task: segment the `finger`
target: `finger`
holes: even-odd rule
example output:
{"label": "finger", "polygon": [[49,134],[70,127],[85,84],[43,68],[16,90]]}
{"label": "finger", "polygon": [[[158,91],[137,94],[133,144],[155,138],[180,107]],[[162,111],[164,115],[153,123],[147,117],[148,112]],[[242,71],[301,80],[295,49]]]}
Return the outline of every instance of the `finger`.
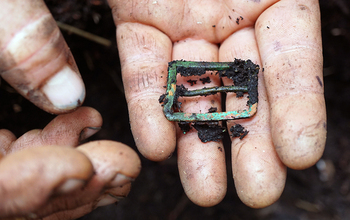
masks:
{"label": "finger", "polygon": [[165,117],[158,99],[165,92],[165,88],[167,77],[167,71],[168,63],[171,59],[171,50],[172,44],[168,37],[158,30],[152,27],[136,23],[124,23],[117,26],[117,40],[120,58],[126,98],[128,105],[131,129],[137,146],[140,152],[149,159],[157,161],[163,160],[167,158],[171,155],[175,148],[176,133],[174,124],[168,121]]}
{"label": "finger", "polygon": [[[67,195],[58,196],[51,198],[50,202],[41,208],[41,210],[36,213],[39,216],[46,216],[58,212],[68,210],[78,209],[85,206],[86,207],[81,209],[89,212],[96,208],[99,205],[107,205],[106,201],[103,201],[98,205],[106,189],[106,192],[116,196],[126,196],[130,189],[127,185],[131,183],[139,174],[141,167],[140,160],[135,151],[124,144],[112,141],[93,141],[82,145],[77,148],[77,150],[85,154],[90,160],[93,166],[94,171],[94,175],[84,187],[84,189]],[[120,188],[119,194],[114,195],[113,191],[107,191],[114,188]]]}
{"label": "finger", "polygon": [[137,177],[140,171],[141,167],[141,163],[139,158],[135,151],[129,147],[121,143],[113,141],[109,141],[95,141],[79,146],[77,149],[84,153],[91,161],[94,167],[96,174],[96,178],[105,183],[109,183],[105,186],[110,188],[117,187],[129,182]]}
{"label": "finger", "polygon": [[23,150],[4,157],[0,162],[0,217],[7,217],[24,215],[35,212],[38,208],[42,206],[52,194],[63,194],[68,193],[82,187],[93,174],[93,168],[88,158],[82,153],[76,150],[69,148],[53,146],[45,146],[36,148]]}
{"label": "finger", "polygon": [[[205,143],[201,142],[195,129],[192,129],[184,135],[180,130],[178,133],[178,164],[181,181],[187,196],[195,203],[201,206],[213,206],[220,202],[225,197],[227,185],[226,181],[225,156],[222,143],[221,141],[213,141]],[[174,44],[173,53],[173,59],[177,60],[181,59],[193,61],[206,61],[213,62],[218,60],[218,46],[203,40],[197,40],[185,39]],[[220,99],[220,94],[215,95],[201,96],[190,98],[182,99],[181,111],[188,113],[208,112],[211,107],[216,107],[219,112],[221,108]],[[194,80],[198,80],[197,84],[191,87],[187,81],[189,77],[178,77],[177,84],[183,84],[190,89],[197,89],[200,87],[212,87],[221,85],[220,79],[214,75],[208,74],[197,77],[190,77]],[[200,82],[199,78],[204,78],[209,76],[211,82],[204,85]]]}
{"label": "finger", "polygon": [[20,93],[39,107],[51,113],[62,113],[74,109],[81,104],[85,96],[85,88],[72,55],[63,38],[52,16],[42,0],[25,1],[15,0],[6,0],[1,2],[0,13],[0,18],[2,22],[0,41],[0,75]]}
{"label": "finger", "polygon": [[117,204],[126,197],[130,190],[131,186],[130,182],[129,184],[124,185],[117,188],[110,189],[105,191],[106,192],[95,201],[78,207],[78,208],[57,212],[53,214],[43,218],[45,220],[59,220],[63,219],[65,220],[76,219],[85,215],[91,212],[96,208],[112,204]]}
{"label": "finger", "polygon": [[311,166],[316,163],[323,154],[326,137],[326,121],[325,102],[323,94],[322,67],[322,53],[320,23],[320,17],[318,1],[314,0],[312,1],[281,1],[270,8],[263,13],[258,20],[256,26],[256,33],[263,66],[265,69],[265,78],[268,98],[270,102],[271,110],[271,125],[273,141],[277,152],[284,164],[293,169],[303,169]]}
{"label": "finger", "polygon": [[[279,198],[283,191],[286,177],[286,169],[280,160],[274,148],[271,138],[271,133],[269,125],[269,104],[266,95],[263,73],[261,70],[258,76],[258,109],[256,115],[249,119],[230,121],[227,122],[228,130],[235,124],[241,124],[249,133],[241,140],[238,138],[232,138],[232,167],[235,185],[238,195],[243,202],[250,207],[259,208],[265,207],[272,204]],[[220,47],[219,58],[221,62],[232,62],[235,58],[247,60],[251,59],[253,63],[261,65],[256,42],[254,28],[247,28],[239,31],[230,36]],[[236,98],[236,93],[228,93],[226,103],[227,111],[236,111],[246,108],[247,98]],[[223,77],[223,81],[225,85],[232,85],[232,80]]]}
{"label": "finger", "polygon": [[55,118],[43,129],[42,134],[42,138],[45,142],[45,144],[55,145],[72,146],[78,146],[79,142],[84,140],[89,137],[98,132],[101,128],[103,121],[102,117],[98,111],[90,107],[80,107],[75,111],[68,114],[60,115]]}
{"label": "finger", "polygon": [[102,118],[99,112],[92,108],[88,107],[82,107],[71,113],[60,115],[54,119],[42,130],[37,129],[28,132],[23,135],[4,149],[7,154],[26,148],[31,147],[36,147],[46,145],[73,146],[77,146],[79,142],[92,135],[99,131],[102,125]]}
{"label": "finger", "polygon": [[5,155],[12,143],[16,140],[16,136],[10,131],[6,129],[0,129],[0,154],[1,152],[4,156]]}
{"label": "finger", "polygon": [[115,23],[124,22],[137,22],[149,25],[157,28],[170,37],[173,42],[187,38],[202,39],[212,42],[220,43],[226,39],[232,33],[242,28],[253,25],[262,11],[278,0],[252,1],[203,1],[199,4],[195,1],[131,1],[107,0],[113,12]]}

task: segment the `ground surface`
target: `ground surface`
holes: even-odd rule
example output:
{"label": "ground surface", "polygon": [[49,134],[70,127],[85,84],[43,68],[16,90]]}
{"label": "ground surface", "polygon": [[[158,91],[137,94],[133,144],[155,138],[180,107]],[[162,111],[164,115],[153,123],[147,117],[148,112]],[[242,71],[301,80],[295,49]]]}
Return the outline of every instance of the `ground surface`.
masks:
{"label": "ground surface", "polygon": [[[346,0],[321,0],[324,59],[325,93],[327,105],[328,121],[328,136],[326,149],[323,157],[326,167],[326,172],[321,172],[315,166],[303,171],[288,170],[288,176],[285,190],[280,200],[268,208],[256,210],[249,208],[242,204],[236,195],[230,170],[228,170],[228,191],[226,197],[219,205],[209,208],[198,207],[188,200],[184,193],[179,179],[175,155],[169,160],[159,163],[152,162],[141,157],[143,169],[139,177],[135,182],[129,197],[120,202],[118,206],[113,205],[99,209],[82,219],[235,219],[348,219],[350,214],[350,79],[350,3]],[[120,75],[120,68],[115,43],[108,48],[77,36],[63,31],[65,37],[75,57],[87,88],[87,97],[84,105],[96,108],[102,115],[104,119],[103,129],[92,139],[109,139],[124,142],[135,149],[135,145],[129,128],[127,112]],[[57,20],[106,38],[115,42],[115,30],[110,11],[106,4],[101,0],[72,1],[66,0],[46,0],[47,4]],[[37,108],[20,96],[2,80],[0,90],[0,127],[10,129],[18,136],[31,129],[44,127],[53,117]],[[226,145],[227,157],[231,153]]]}

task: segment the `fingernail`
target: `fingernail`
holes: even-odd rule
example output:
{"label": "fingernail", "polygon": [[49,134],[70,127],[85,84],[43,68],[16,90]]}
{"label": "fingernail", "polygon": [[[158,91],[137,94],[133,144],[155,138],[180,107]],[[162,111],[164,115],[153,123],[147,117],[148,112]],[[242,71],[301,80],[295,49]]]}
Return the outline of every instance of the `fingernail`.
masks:
{"label": "fingernail", "polygon": [[126,176],[122,174],[117,174],[115,178],[110,182],[109,186],[111,187],[115,187],[122,186],[133,181],[134,181],[134,179]]}
{"label": "fingernail", "polygon": [[34,213],[30,213],[27,215],[27,219],[36,219],[39,217]]}
{"label": "fingernail", "polygon": [[78,73],[74,72],[69,66],[65,66],[57,73],[46,82],[42,89],[45,94],[54,106],[58,108],[67,110],[72,109],[80,105],[83,101],[85,97],[85,87],[83,82],[81,78]]}
{"label": "fingernail", "polygon": [[121,196],[116,196],[110,193],[107,194],[112,197],[113,198],[114,198],[119,202],[127,197]]}
{"label": "fingernail", "polygon": [[111,194],[105,194],[107,195],[103,195],[96,205],[95,207],[99,207],[108,205],[118,202],[119,200],[113,196],[113,197],[109,195]]}
{"label": "fingernail", "polygon": [[82,141],[90,137],[96,133],[102,128],[100,127],[87,127],[83,129],[80,134],[80,141]]}
{"label": "fingernail", "polygon": [[85,181],[84,180],[76,179],[68,179],[62,184],[60,186],[56,188],[55,192],[59,194],[66,194],[71,192],[77,189],[81,188],[85,185]]}

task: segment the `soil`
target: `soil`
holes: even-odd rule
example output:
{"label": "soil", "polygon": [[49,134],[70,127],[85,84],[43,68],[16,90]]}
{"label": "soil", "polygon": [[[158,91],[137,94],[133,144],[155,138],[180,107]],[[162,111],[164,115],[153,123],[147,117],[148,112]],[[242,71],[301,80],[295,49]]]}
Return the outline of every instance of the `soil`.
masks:
{"label": "soil", "polygon": [[212,82],[211,81],[209,77],[206,77],[198,79],[202,82],[202,84],[208,83]]}
{"label": "soil", "polygon": [[198,136],[201,141],[205,143],[207,142],[214,141],[219,141],[223,139],[224,137],[224,133],[226,130],[225,128],[219,125],[219,122],[214,121],[212,122],[197,122],[192,125],[198,132]]}
{"label": "soil", "polygon": [[[180,75],[185,77],[190,76],[200,76],[206,73],[206,70],[203,68],[199,68],[187,67],[179,66],[175,69],[177,69],[177,71]],[[170,66],[175,62],[177,61],[171,61],[173,62],[169,62],[169,66]]]}
{"label": "soil", "polygon": [[241,141],[249,132],[250,131],[245,130],[245,129],[242,125],[238,124],[236,124],[230,128],[230,132],[232,133],[231,136],[234,137],[239,137]]}
{"label": "soil", "polygon": [[[229,70],[219,71],[219,76],[222,77],[226,77],[232,80],[234,85],[237,86],[248,86],[248,92],[249,96],[248,105],[252,105],[258,102],[258,81],[259,65],[255,64],[250,60],[244,61],[246,60],[236,59],[230,65],[231,68]],[[244,92],[236,92],[236,96],[239,97],[243,97]]]}
{"label": "soil", "polygon": [[180,121],[179,123],[178,121],[178,125],[182,132],[185,134],[192,129],[191,127],[191,123],[189,122]]}
{"label": "soil", "polygon": [[211,107],[208,109],[208,113],[218,112],[217,111],[217,107]]}
{"label": "soil", "polygon": [[191,80],[191,79],[186,82],[190,83],[190,84],[192,87],[195,83],[196,85],[197,80]]}
{"label": "soil", "polygon": [[[262,209],[252,209],[242,204],[235,191],[231,169],[231,160],[228,135],[224,137],[226,161],[227,161],[228,187],[227,195],[221,203],[213,207],[207,208],[200,207],[189,201],[182,188],[177,168],[176,153],[168,160],[161,162],[152,162],[140,156],[142,161],[142,171],[134,183],[129,196],[118,204],[99,208],[80,220],[107,219],[203,219],[219,219],[223,220],[256,219],[269,220],[286,219],[290,220],[309,219],[325,220],[334,219],[349,219],[350,213],[350,81],[350,2],[346,0],[320,0],[321,9],[324,62],[324,84],[328,118],[328,134],[325,152],[320,163],[316,166],[301,171],[289,170],[285,189],[280,199],[272,206]],[[114,43],[108,48],[64,31],[64,36],[76,60],[87,88],[87,96],[84,105],[96,108],[102,115],[105,123],[100,131],[89,140],[106,139],[120,141],[136,149],[129,127],[128,114],[120,74],[120,66],[115,41],[115,28],[110,10],[104,1],[98,0],[77,1],[61,0],[46,0],[47,4],[57,20],[84,30],[105,38]],[[40,110],[18,94],[3,81],[1,81],[0,96],[0,126],[11,130],[18,136],[31,129],[44,127],[54,116]]]}

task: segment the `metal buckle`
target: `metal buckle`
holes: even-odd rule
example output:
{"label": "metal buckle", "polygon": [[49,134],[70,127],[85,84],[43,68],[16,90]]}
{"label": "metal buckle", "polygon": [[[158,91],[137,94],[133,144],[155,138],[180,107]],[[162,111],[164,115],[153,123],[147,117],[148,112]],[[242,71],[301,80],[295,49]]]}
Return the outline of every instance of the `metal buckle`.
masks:
{"label": "metal buckle", "polygon": [[[168,70],[167,89],[165,94],[161,96],[159,100],[164,106],[163,111],[166,117],[169,121],[190,122],[199,122],[218,121],[239,119],[252,117],[257,112],[258,94],[258,78],[259,66],[248,60],[235,59],[234,62],[198,62],[181,60],[169,62]],[[235,92],[238,97],[242,97],[244,93],[248,93],[248,100],[247,102],[248,110],[240,110],[224,112],[192,113],[174,112],[175,109],[180,110],[179,108],[177,99],[181,96],[186,96],[211,95],[219,92]],[[233,86],[226,86],[206,88],[188,91],[183,85],[176,85],[177,81],[176,77],[179,72],[183,77],[196,75],[199,76],[205,74],[206,71],[217,71],[220,77],[227,77],[233,80]]]}

